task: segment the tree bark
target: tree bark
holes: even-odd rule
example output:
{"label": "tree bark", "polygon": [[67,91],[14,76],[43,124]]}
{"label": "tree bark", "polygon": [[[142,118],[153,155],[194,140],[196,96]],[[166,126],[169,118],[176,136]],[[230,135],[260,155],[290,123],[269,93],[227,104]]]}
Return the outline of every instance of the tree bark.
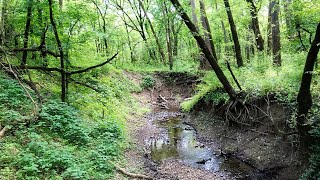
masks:
{"label": "tree bark", "polygon": [[58,46],[60,58],[60,69],[62,70],[61,73],[61,101],[64,102],[66,101],[66,96],[67,92],[66,89],[67,85],[67,81],[65,72],[65,68],[64,55],[62,44],[60,40],[58,32],[54,18],[53,11],[52,0],[48,0],[49,4],[50,17],[50,21],[53,29],[56,41]]}
{"label": "tree bark", "polygon": [[[206,14],[205,5],[203,0],[199,0],[200,5],[201,17],[201,23],[204,30],[204,38],[206,42],[206,43],[215,59],[217,60],[217,57],[214,44],[213,41],[210,25]],[[209,69],[210,65],[207,60],[205,60],[202,65],[204,66],[200,69]]]}
{"label": "tree bark", "polygon": [[231,8],[229,2],[229,0],[224,0],[224,2],[226,10],[228,16],[228,20],[229,22],[232,35],[233,41],[234,41],[234,45],[236,57],[238,67],[244,66],[243,65],[243,61],[241,51],[241,49],[238,36],[237,30],[234,22],[232,13]]}
{"label": "tree bark", "polygon": [[[29,32],[30,32],[31,24],[32,8],[33,4],[33,0],[28,0],[27,14],[26,19],[26,23],[24,35],[24,48],[28,48]],[[28,51],[24,51],[22,57],[22,64],[26,64],[27,63],[27,59]]]}
{"label": "tree bark", "polygon": [[320,41],[320,22],[317,27],[316,34],[309,51],[307,57],[303,73],[302,78],[301,84],[297,99],[298,105],[297,123],[297,127],[299,132],[302,136],[308,136],[308,132],[311,128],[311,127],[307,122],[307,116],[310,109],[312,105],[312,97],[311,95],[310,88],[312,80],[312,75],[319,50],[320,46],[319,47]]}
{"label": "tree bark", "polygon": [[209,49],[206,45],[206,43],[200,35],[195,25],[194,25],[189,17],[181,5],[178,1],[179,0],[170,0],[175,7],[176,9],[179,13],[184,22],[191,32],[201,49],[203,53],[204,53],[212,68],[215,72],[219,80],[222,84],[225,90],[228,94],[231,99],[235,99],[236,97],[236,93],[234,89],[224,74],[222,70],[218,64],[217,61],[211,53]]}
{"label": "tree bark", "polygon": [[138,0],[139,4],[143,11],[148,22],[152,33],[155,39],[158,49],[161,59],[162,57],[162,62],[165,62],[166,59],[165,58],[164,52],[163,51],[158,37],[155,31],[150,18],[149,17],[145,8],[142,2],[142,0]]}
{"label": "tree bark", "polygon": [[263,51],[264,49],[264,41],[262,37],[259,24],[257,8],[256,7],[253,0],[245,0],[249,3],[251,16],[252,22],[252,26],[251,26],[253,31],[255,35],[255,37],[257,48],[259,51]]}
{"label": "tree bark", "polygon": [[272,48],[273,60],[273,64],[277,66],[281,66],[281,50],[280,37],[280,33],[279,14],[280,8],[279,4],[279,0],[272,0],[271,5],[271,24],[272,42]]}

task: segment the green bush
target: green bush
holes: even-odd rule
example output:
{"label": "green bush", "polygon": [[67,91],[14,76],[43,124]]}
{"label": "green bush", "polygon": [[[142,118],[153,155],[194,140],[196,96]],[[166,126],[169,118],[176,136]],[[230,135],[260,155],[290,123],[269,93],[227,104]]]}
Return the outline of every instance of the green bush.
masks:
{"label": "green bush", "polygon": [[156,82],[154,78],[150,75],[146,75],[148,76],[145,76],[142,80],[141,84],[140,84],[142,88],[150,88],[154,86]]}

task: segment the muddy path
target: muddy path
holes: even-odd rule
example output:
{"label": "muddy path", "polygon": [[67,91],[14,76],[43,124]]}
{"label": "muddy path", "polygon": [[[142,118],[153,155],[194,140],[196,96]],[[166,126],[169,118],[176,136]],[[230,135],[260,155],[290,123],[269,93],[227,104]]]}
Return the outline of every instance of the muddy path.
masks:
{"label": "muddy path", "polygon": [[[186,114],[180,112],[180,103],[186,99],[191,97],[195,86],[197,82],[197,78],[185,74],[155,73],[156,85],[152,88],[143,90],[143,92],[134,94],[141,106],[149,108],[150,112],[141,117],[134,116],[128,120],[127,127],[131,127],[128,132],[131,139],[132,147],[125,154],[126,159],[125,168],[129,171],[139,173],[146,174],[154,179],[196,179],[269,179],[297,179],[299,172],[303,163],[295,159],[299,159],[296,149],[292,144],[285,143],[277,137],[259,133],[261,129],[249,132],[243,130],[239,130],[226,126],[218,120],[212,114],[209,107],[203,105],[204,109],[197,109],[196,113]],[[140,83],[142,76],[138,74],[126,73],[129,79]],[[131,179],[117,173],[116,179]]]}

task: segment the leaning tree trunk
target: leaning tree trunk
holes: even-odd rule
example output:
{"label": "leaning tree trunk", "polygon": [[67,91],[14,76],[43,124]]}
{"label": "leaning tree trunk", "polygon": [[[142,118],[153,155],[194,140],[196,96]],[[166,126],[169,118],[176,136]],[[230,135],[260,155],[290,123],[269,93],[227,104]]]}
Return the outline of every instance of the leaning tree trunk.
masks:
{"label": "leaning tree trunk", "polygon": [[303,136],[308,136],[308,132],[311,128],[310,125],[307,125],[307,118],[308,112],[310,109],[312,105],[312,98],[311,94],[310,89],[312,78],[312,71],[313,73],[315,63],[317,59],[317,55],[319,51],[320,45],[319,47],[320,41],[320,22],[317,27],[316,34],[314,39],[311,45],[311,47],[308,53],[304,69],[300,88],[297,99],[298,105],[297,125],[299,133]]}
{"label": "leaning tree trunk", "polygon": [[232,36],[234,43],[235,50],[237,63],[238,67],[244,66],[243,65],[243,61],[241,53],[241,49],[238,36],[237,30],[233,19],[233,15],[232,14],[230,5],[228,0],[224,0],[224,2],[226,10],[228,16],[228,20],[229,22],[232,35]]}
{"label": "leaning tree trunk", "polygon": [[[24,48],[28,48],[29,32],[30,32],[31,24],[32,8],[33,4],[33,0],[29,0],[28,3],[27,12],[26,23],[24,35]],[[27,58],[28,52],[26,51],[24,51],[22,55],[22,62],[20,63],[25,64],[27,63]]]}
{"label": "leaning tree trunk", "polygon": [[222,84],[225,90],[228,94],[231,99],[235,99],[236,97],[236,93],[234,89],[224,74],[222,70],[218,64],[217,61],[212,54],[207,46],[205,40],[200,36],[199,32],[196,27],[192,22],[191,20],[181,5],[178,0],[170,0],[175,7],[176,9],[179,13],[184,22],[187,26],[203,52],[210,64],[212,68],[215,72],[218,78]]}
{"label": "leaning tree trunk", "polygon": [[253,0],[245,0],[249,3],[250,7],[250,10],[252,22],[252,26],[251,26],[253,31],[255,35],[256,42],[257,48],[259,51],[263,51],[264,49],[264,41],[262,37],[259,24],[257,8],[256,7]]}
{"label": "leaning tree trunk", "polygon": [[280,37],[280,33],[279,14],[280,9],[279,4],[279,0],[272,0],[271,5],[271,24],[272,48],[273,60],[273,64],[277,66],[281,66],[281,50]]}
{"label": "leaning tree trunk", "polygon": [[[201,23],[204,30],[204,36],[206,43],[215,59],[217,59],[217,57],[214,44],[210,26],[206,13],[204,1],[203,0],[199,0],[200,5],[201,17]],[[204,66],[200,69],[209,69],[210,65],[208,62],[209,61],[204,61],[202,65]]]}

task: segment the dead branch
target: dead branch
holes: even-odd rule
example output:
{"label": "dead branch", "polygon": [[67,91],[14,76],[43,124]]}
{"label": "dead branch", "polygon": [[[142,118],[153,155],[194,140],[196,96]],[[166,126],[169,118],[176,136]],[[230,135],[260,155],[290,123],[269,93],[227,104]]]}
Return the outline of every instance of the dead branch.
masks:
{"label": "dead branch", "polygon": [[132,178],[144,179],[148,179],[152,180],[153,178],[150,177],[142,174],[137,174],[128,172],[124,169],[120,167],[120,166],[110,161],[108,162],[113,165],[117,170],[123,174]]}
{"label": "dead branch", "polygon": [[6,126],[0,131],[0,139],[4,137],[5,133],[10,129]]}

